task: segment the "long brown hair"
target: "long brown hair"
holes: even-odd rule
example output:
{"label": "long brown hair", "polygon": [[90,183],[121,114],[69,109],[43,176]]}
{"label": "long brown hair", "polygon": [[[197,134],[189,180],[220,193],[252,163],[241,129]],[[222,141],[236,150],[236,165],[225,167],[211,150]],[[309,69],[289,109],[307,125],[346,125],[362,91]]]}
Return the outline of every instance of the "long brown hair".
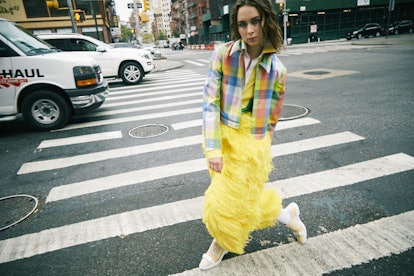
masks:
{"label": "long brown hair", "polygon": [[240,7],[246,6],[250,6],[255,7],[258,11],[262,19],[264,19],[263,31],[264,37],[265,42],[270,42],[273,47],[279,52],[283,45],[283,41],[280,28],[278,24],[278,20],[277,15],[271,4],[269,0],[237,0],[235,4],[233,5],[231,15],[231,22],[230,24],[232,40],[237,40],[241,38],[238,29],[237,14]]}

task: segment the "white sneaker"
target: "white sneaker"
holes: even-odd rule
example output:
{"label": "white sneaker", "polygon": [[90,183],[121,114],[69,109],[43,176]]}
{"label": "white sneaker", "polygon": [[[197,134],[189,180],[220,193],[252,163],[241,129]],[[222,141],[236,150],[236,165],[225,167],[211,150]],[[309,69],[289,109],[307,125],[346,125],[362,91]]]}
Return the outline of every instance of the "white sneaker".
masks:
{"label": "white sneaker", "polygon": [[290,212],[291,216],[291,221],[289,225],[288,226],[293,232],[296,237],[297,241],[301,244],[305,243],[307,239],[307,231],[306,227],[299,217],[300,213],[299,207],[295,202],[289,204],[286,208]]}

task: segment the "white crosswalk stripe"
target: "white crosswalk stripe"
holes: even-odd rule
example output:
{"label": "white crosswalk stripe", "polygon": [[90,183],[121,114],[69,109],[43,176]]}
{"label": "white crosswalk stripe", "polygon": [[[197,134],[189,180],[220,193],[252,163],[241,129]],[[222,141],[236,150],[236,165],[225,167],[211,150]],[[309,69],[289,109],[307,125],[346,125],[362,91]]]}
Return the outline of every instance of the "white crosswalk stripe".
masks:
{"label": "white crosswalk stripe", "polygon": [[[95,112],[75,117],[79,121],[53,133],[60,134],[59,138],[42,141],[35,151],[38,155],[31,161],[23,163],[16,174],[21,177],[50,172],[56,173],[82,166],[92,168],[101,162],[109,161],[113,162],[138,156],[155,156],[165,151],[175,150],[181,152],[192,146],[197,146],[201,149],[201,111],[202,87],[205,77],[189,71],[178,78],[174,70],[148,75],[148,81],[138,86],[111,88],[111,95],[107,102]],[[210,275],[318,275],[360,264],[392,254],[399,254],[414,247],[414,209],[402,213],[310,237],[306,245],[302,246],[296,243],[276,244],[270,248],[224,260],[220,266],[203,274]],[[0,240],[0,264],[7,263],[61,250],[98,242],[105,244],[118,237],[123,237],[196,221],[201,219],[204,196],[193,196],[175,201],[165,201],[153,206],[137,209],[120,210],[115,213],[15,236]],[[363,182],[390,176],[414,170],[414,157],[402,152],[398,152],[331,168],[268,182],[266,188],[277,189],[284,199],[315,194],[325,191],[359,185]],[[101,193],[127,187],[139,187],[147,183],[165,180],[172,177],[196,174],[206,170],[205,159],[198,156],[189,156],[184,153],[179,161],[166,161],[162,164],[150,163],[143,167],[92,178],[78,178],[74,181],[63,178],[47,193],[43,208],[52,208],[69,200],[92,197]],[[309,134],[306,138],[285,142],[279,142],[271,147],[273,157],[296,157],[319,150],[336,149],[364,143],[365,138],[354,132],[343,130],[335,132]],[[149,140],[120,147],[109,142],[123,139],[121,124],[168,117],[171,128],[178,136],[165,140],[155,141]],[[282,134],[306,128],[311,129],[321,127],[321,121],[310,116],[292,120],[279,122],[276,131]],[[96,142],[107,142],[105,149],[96,147],[94,151],[71,155],[61,149],[69,146],[86,145]],[[177,275],[201,275],[199,268],[183,267]],[[199,59],[187,62],[197,66],[208,66],[209,59]],[[111,126],[110,130],[105,129],[93,134],[91,127]],[[83,133],[78,130],[90,130]]]}

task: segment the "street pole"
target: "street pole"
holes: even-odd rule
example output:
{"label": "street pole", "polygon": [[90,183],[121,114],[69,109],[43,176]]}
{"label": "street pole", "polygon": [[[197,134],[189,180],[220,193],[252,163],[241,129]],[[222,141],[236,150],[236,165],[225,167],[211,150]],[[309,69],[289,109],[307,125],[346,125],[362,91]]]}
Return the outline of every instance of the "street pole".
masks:
{"label": "street pole", "polygon": [[135,25],[135,31],[137,44],[140,46],[141,44],[139,40],[140,34],[139,20],[138,13],[138,9],[137,0],[134,0],[134,12],[136,24]]}
{"label": "street pole", "polygon": [[284,29],[283,27],[284,31],[284,38],[283,43],[286,47],[287,43],[287,24],[286,24],[288,20],[288,16],[286,10],[286,0],[283,0],[283,19]]}
{"label": "street pole", "polygon": [[73,12],[72,0],[67,0],[68,9],[69,11],[69,15],[71,19],[72,25],[72,30],[74,33],[78,33],[76,22],[74,17]]}

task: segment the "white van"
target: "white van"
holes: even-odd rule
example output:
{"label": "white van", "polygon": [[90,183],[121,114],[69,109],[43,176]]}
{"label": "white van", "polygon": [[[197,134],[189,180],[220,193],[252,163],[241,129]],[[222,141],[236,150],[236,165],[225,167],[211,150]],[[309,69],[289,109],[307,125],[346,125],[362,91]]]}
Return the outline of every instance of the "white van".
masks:
{"label": "white van", "polygon": [[43,41],[25,31],[20,27],[5,19],[0,18],[0,121],[15,119],[17,114],[21,113],[25,121],[37,130],[48,130],[60,128],[66,125],[71,115],[91,110],[101,106],[109,94],[108,85],[102,74],[99,66],[93,58],[85,57],[79,57],[74,53],[59,52]]}

